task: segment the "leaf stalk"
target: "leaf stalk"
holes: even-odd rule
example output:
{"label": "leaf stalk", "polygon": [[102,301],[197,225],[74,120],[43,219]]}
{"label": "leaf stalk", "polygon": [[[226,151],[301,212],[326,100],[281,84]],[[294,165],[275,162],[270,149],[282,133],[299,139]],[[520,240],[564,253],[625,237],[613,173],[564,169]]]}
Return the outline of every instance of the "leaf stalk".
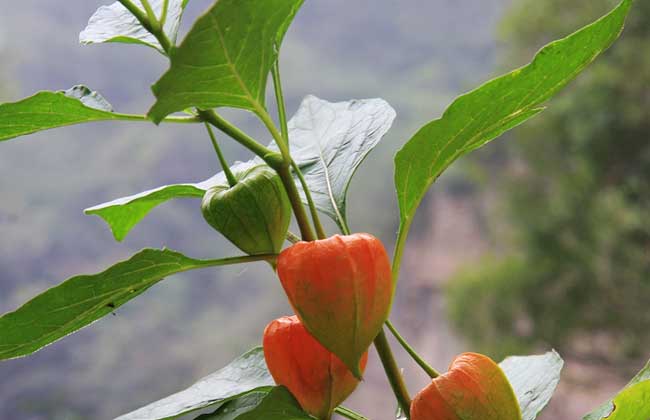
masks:
{"label": "leaf stalk", "polygon": [[410,418],[410,408],[411,400],[405,383],[402,375],[398,367],[383,328],[374,340],[374,344],[392,389],[396,397],[398,403],[407,418]]}
{"label": "leaf stalk", "polygon": [[286,109],[280,73],[279,62],[278,58],[271,69],[277,106],[278,116],[280,122],[281,132],[281,139],[285,145],[286,149],[285,162],[287,157],[290,159],[291,165],[302,186],[310,211],[312,221],[316,232],[316,236],[320,239],[324,239],[327,237],[320,219],[308,185],[299,167],[290,156],[290,143]]}
{"label": "leaf stalk", "polygon": [[398,331],[389,319],[385,324],[391,332],[395,338],[400,344],[404,349],[423,370],[428,374],[431,379],[434,379],[441,375],[440,373],[427,363],[408,343]]}
{"label": "leaf stalk", "polygon": [[199,111],[199,115],[205,121],[211,124],[247,148],[262,159],[272,168],[277,172],[281,179],[289,197],[297,222],[301,232],[302,239],[306,241],[311,241],[315,240],[311,227],[290,170],[290,165],[285,162],[283,157],[262,145],[222,117],[213,110]]}
{"label": "leaf stalk", "polygon": [[130,0],[118,0],[139,22],[143,27],[153,35],[159,42],[164,53],[169,56],[172,46],[171,42],[165,33],[160,23],[157,19],[153,10],[147,0],[142,0],[142,4],[147,10],[146,14]]}
{"label": "leaf stalk", "polygon": [[199,111],[199,115],[203,121],[206,121],[245,147],[255,154],[263,159],[272,167],[277,164],[277,158],[273,159],[271,156],[277,154],[259,143],[240,129],[222,117],[213,110],[206,111]]}
{"label": "leaf stalk", "polygon": [[161,16],[159,21],[160,25],[163,30],[167,20],[167,19],[169,7],[169,0],[164,0],[162,10]]}
{"label": "leaf stalk", "polygon": [[368,420],[366,417],[348,408],[341,406],[338,407],[333,411],[341,416],[351,420]]}
{"label": "leaf stalk", "polygon": [[213,131],[209,123],[204,123],[209,135],[211,142],[216,153],[221,166],[226,176],[229,186],[233,187],[237,184],[237,180],[233,174],[219,146]]}

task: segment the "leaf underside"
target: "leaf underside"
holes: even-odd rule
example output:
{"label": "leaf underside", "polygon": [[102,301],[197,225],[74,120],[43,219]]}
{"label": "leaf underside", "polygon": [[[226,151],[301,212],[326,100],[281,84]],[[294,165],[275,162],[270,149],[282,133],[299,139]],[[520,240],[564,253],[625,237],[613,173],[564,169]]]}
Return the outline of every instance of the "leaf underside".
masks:
{"label": "leaf underside", "polygon": [[[303,173],[317,208],[339,223],[347,224],[345,219],[347,190],[352,177],[364,159],[379,142],[390,128],[395,117],[395,111],[383,99],[370,99],[331,103],[310,95],[304,99],[298,111],[289,123],[291,154]],[[200,198],[211,186],[228,184],[223,171],[202,183],[168,185],[98,205],[85,210],[86,214],[97,215],[106,221],[118,241],[123,240],[137,223],[157,206],[172,199],[183,198]],[[249,161],[235,163],[231,168],[234,172],[243,171],[255,165],[265,164],[260,158],[254,158]],[[277,151],[277,146],[272,142],[268,147]],[[300,187],[301,197],[306,204],[304,192]],[[297,176],[295,182],[299,184]]]}
{"label": "leaf underside", "polygon": [[226,403],[213,413],[200,416],[194,420],[257,420],[261,419],[268,420],[313,420],[315,419],[303,411],[295,399],[287,389],[283,387],[276,387],[268,391],[250,393]]}
{"label": "leaf underside", "polygon": [[543,355],[531,356],[513,356],[507,358],[499,364],[506,375],[517,397],[522,413],[522,420],[535,420],[551,399],[559,382],[564,362],[556,352],[552,351]]}
{"label": "leaf underside", "polygon": [[220,406],[230,400],[255,392],[269,391],[275,384],[266,366],[262,347],[257,347],[241,356],[222,369],[200,380],[188,388],[182,391],[150,404],[137,410],[119,417],[115,420],[156,420],[173,418],[200,409],[213,406]]}
{"label": "leaf underside", "polygon": [[[391,127],[396,115],[394,109],[383,99],[370,99],[333,103],[308,95],[302,102],[297,112],[288,123],[291,152],[307,183],[316,207],[340,224],[346,224],[346,195],[349,184],[356,170],[371,150],[376,146]],[[302,199],[306,203],[304,192],[300,189]],[[271,143],[270,148],[277,150],[275,143]]]}
{"label": "leaf underside", "polygon": [[[79,34],[79,40],[83,45],[111,42],[138,44],[146,45],[164,53],[163,49],[157,39],[141,25],[137,19],[119,2],[106,6],[101,6],[90,18],[87,27]],[[176,39],[182,15],[188,0],[168,0],[168,11],[164,31],[173,44]],[[161,15],[164,0],[150,0],[151,7],[159,19]],[[136,4],[141,2],[135,0]]]}

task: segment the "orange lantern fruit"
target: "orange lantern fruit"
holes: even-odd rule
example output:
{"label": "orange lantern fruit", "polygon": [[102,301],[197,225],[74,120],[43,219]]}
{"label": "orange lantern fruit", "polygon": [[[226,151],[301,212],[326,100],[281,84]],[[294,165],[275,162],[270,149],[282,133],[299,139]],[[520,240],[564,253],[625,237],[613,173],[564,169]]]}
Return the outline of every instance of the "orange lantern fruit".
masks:
{"label": "orange lantern fruit", "polygon": [[326,348],[338,356],[348,367],[357,378],[361,379],[360,362],[361,358],[380,331],[389,314],[393,295],[393,285],[389,258],[381,242],[370,234],[359,233],[345,236],[338,235],[322,240],[296,243],[282,252],[277,260],[277,271],[283,287],[293,308],[307,330]]}
{"label": "orange lantern fruit", "polygon": [[[296,316],[278,318],[271,322],[264,331],[263,345],[265,358],[268,368],[276,383],[286,387],[294,396],[305,411],[321,420],[329,420],[334,409],[344,401],[355,389],[359,382],[340,359],[321,345],[316,339],[311,336]],[[367,351],[361,359],[361,370],[364,371],[367,361]]]}

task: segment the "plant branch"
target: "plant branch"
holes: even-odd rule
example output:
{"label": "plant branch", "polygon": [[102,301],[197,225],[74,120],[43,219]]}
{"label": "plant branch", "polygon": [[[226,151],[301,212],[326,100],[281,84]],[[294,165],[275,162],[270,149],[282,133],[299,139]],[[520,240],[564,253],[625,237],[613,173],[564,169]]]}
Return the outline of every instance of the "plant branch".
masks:
{"label": "plant branch", "polygon": [[169,0],[164,0],[160,19],[160,25],[163,30],[167,20],[167,19],[169,7]]}
{"label": "plant branch", "polygon": [[395,289],[398,281],[404,249],[410,226],[410,221],[403,226],[399,230],[395,247],[394,252],[392,266],[392,272],[393,288]]}
{"label": "plant branch", "polygon": [[[256,113],[271,134],[280,151],[282,158],[282,165],[272,166],[280,176],[291,201],[292,207],[301,232],[302,239],[306,241],[312,241],[316,239],[313,233],[306,213],[303,204],[291,173],[291,165],[293,161],[289,152],[288,133],[285,138],[278,130],[267,110],[258,104],[256,107]],[[284,104],[281,89],[281,85],[274,83],[278,100],[278,108],[284,108]],[[282,110],[284,118],[286,122],[286,114]],[[274,82],[276,81],[276,77],[274,77]]]}
{"label": "plant branch", "polygon": [[280,74],[279,65],[279,59],[275,61],[275,62],[272,68],[272,74],[277,104],[277,110],[281,128],[281,134],[287,145],[288,150],[289,148],[289,136],[287,119],[286,110]]}
{"label": "plant branch", "polygon": [[286,236],[287,240],[293,244],[297,243],[301,241],[301,238],[297,235],[290,231],[288,231]]}
{"label": "plant branch", "polygon": [[202,120],[209,123],[239,143],[264,160],[269,166],[273,167],[278,164],[278,159],[272,157],[277,155],[277,154],[259,143],[251,137],[246,134],[237,127],[223,118],[213,110],[207,111],[199,111],[199,115]]}
{"label": "plant branch", "polygon": [[291,161],[291,157],[289,151],[288,143],[285,143],[285,141],[281,134],[276,127],[271,117],[266,110],[260,109],[257,113],[260,119],[268,130],[272,136],[278,147],[283,158],[285,163],[289,164]]}
{"label": "plant branch", "polygon": [[[286,109],[281,81],[279,65],[279,59],[275,61],[272,70],[272,74],[275,94],[277,105],[278,116],[281,128],[281,136],[286,148],[287,155],[282,155],[286,158],[290,153],[290,145]],[[316,234],[319,239],[325,239],[327,236],[324,230],[308,186],[298,166],[289,155],[291,161],[291,165],[295,173],[298,177],[305,195],[310,211]],[[276,143],[278,141],[276,137]]]}
{"label": "plant branch", "polygon": [[350,235],[351,233],[349,226],[347,224],[346,219],[341,216],[342,217],[337,217],[339,225],[340,225],[342,232],[346,235]]}
{"label": "plant branch", "polygon": [[[162,120],[163,123],[200,123],[204,121],[201,118],[195,117],[178,117],[170,116]],[[127,121],[132,121],[151,122],[151,120],[145,115],[127,114],[113,113],[112,115],[117,119]]]}
{"label": "plant branch", "polygon": [[303,241],[314,241],[316,238],[313,233],[304,207],[290,170],[290,165],[283,164],[276,168],[275,168],[284,185],[290,200],[301,234]]}
{"label": "plant branch", "polygon": [[388,379],[392,389],[396,397],[398,403],[407,418],[410,418],[410,408],[411,400],[402,375],[398,367],[384,331],[382,329],[374,341],[375,346]]}
{"label": "plant branch", "polygon": [[225,174],[230,187],[237,185],[237,180],[233,174],[218,144],[215,136],[213,131],[211,127],[208,123],[204,123],[207,130],[213,146],[215,151],[217,155],[221,166]]}
{"label": "plant branch", "polygon": [[435,379],[441,374],[431,366],[415,351],[401,335],[397,330],[390,320],[387,320],[385,324],[391,332],[396,339],[404,349],[424,371],[428,374],[431,379]]}
{"label": "plant branch", "polygon": [[290,165],[277,153],[272,151],[259,143],[222,117],[213,110],[207,111],[199,111],[199,115],[204,121],[208,122],[247,148],[260,157],[272,168],[277,172],[281,179],[289,197],[293,210],[295,216],[301,232],[302,239],[306,241],[311,241],[315,240],[311,227],[290,170]]}
{"label": "plant branch", "polygon": [[203,265],[207,267],[213,267],[246,263],[262,261],[266,261],[270,263],[274,263],[277,259],[278,255],[274,254],[262,254],[258,255],[254,255],[234,257],[203,261]]}
{"label": "plant branch", "polygon": [[342,406],[338,406],[334,411],[341,416],[351,420],[368,420],[366,417],[348,408]]}
{"label": "plant branch", "polygon": [[153,9],[148,0],[140,0],[141,3],[146,12],[149,22],[154,28],[158,28],[160,27],[160,23]]}
{"label": "plant branch", "polygon": [[147,15],[137,6],[130,0],[120,0],[118,1],[149,31],[149,20]]}
{"label": "plant branch", "polygon": [[314,202],[310,191],[307,183],[300,169],[296,163],[292,159],[292,166],[294,171],[298,177],[306,197],[310,211],[312,220],[316,231],[316,234],[319,239],[324,239],[328,237],[325,232],[321,222]]}
{"label": "plant branch", "polygon": [[147,0],[142,0],[143,5],[148,12],[144,12],[131,1],[133,0],[119,0],[120,3],[138,20],[141,25],[157,39],[166,55],[169,55],[172,46],[171,42],[165,33],[162,27],[156,18],[150,5]]}

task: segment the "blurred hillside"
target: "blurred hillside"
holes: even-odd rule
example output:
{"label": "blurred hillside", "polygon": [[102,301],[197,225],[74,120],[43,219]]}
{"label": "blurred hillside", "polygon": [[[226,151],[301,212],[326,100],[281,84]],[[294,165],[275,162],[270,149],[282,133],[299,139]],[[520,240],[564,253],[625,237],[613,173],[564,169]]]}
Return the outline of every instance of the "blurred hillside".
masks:
{"label": "blurred hillside", "polygon": [[[202,223],[197,201],[175,202],[158,209],[121,244],[117,244],[101,220],[82,215],[82,208],[170,182],[198,181],[210,177],[218,167],[208,140],[200,127],[157,127],[146,124],[121,123],[91,125],[51,131],[1,144],[0,161],[0,312],[11,310],[35,294],[75,274],[98,271],[146,246],[175,248],[195,257],[234,256],[236,251]],[[414,0],[404,3],[385,0],[329,0],[325,2],[306,2],[287,38],[281,59],[289,110],[295,110],[302,96],[312,93],[330,101],[382,96],[398,110],[396,125],[360,171],[350,190],[350,220],[353,229],[373,232],[389,245],[393,242],[397,218],[391,171],[393,153],[420,125],[438,115],[455,96],[489,77],[495,61],[495,27],[508,0]],[[269,268],[261,265],[249,269],[234,268],[204,271],[170,278],[112,316],[26,359],[0,363],[0,418],[31,420],[108,419],[186,386],[258,342],[267,321],[290,310]],[[0,101],[13,101],[43,89],[64,89],[81,82],[101,92],[119,111],[141,113],[153,102],[149,87],[165,69],[167,63],[154,51],[138,46],[111,45],[80,47],[76,37],[96,8],[105,2],[94,0],[69,0],[63,3],[26,0],[14,3],[0,14],[0,55],[6,82],[0,94]],[[352,403],[374,419],[382,419],[393,407],[385,379],[373,370]],[[426,319],[430,309],[428,302],[414,308],[413,291],[407,281],[398,298],[394,317],[398,323],[415,318],[428,321],[430,330],[445,331],[444,319]],[[431,213],[423,209],[414,226],[414,246],[433,247],[429,233]],[[265,137],[261,128],[248,114],[234,112],[227,114],[255,136]],[[184,28],[212,2],[205,0],[191,0]],[[438,191],[460,185],[453,169],[438,185]],[[232,160],[246,158],[248,154],[229,142],[224,150]],[[447,352],[433,359],[442,367],[449,361]],[[425,378],[415,377],[414,384],[421,385]],[[405,279],[413,271],[407,262]]]}
{"label": "blurred hillside", "polygon": [[[476,179],[483,179],[481,192],[486,222],[484,259],[464,269],[449,281],[449,308],[453,322],[475,348],[498,358],[509,353],[527,353],[555,347],[568,361],[561,387],[547,418],[576,418],[593,406],[596,398],[610,395],[645,364],[650,355],[650,318],[647,309],[650,292],[650,231],[647,219],[650,212],[650,101],[650,59],[646,52],[650,47],[650,2],[639,2],[634,6],[621,39],[564,93],[552,101],[547,112],[511,134],[514,141],[498,142],[474,155],[469,161]],[[502,66],[510,68],[513,62],[524,63],[538,47],[589,22],[616,4],[615,0],[536,1],[522,0],[513,7],[501,28],[506,45]]]}

